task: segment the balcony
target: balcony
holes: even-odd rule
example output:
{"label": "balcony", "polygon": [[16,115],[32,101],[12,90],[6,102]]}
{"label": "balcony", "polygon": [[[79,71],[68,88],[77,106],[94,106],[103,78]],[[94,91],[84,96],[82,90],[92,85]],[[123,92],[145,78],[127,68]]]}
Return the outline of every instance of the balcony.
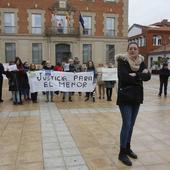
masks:
{"label": "balcony", "polygon": [[45,31],[46,36],[69,36],[71,37],[80,36],[80,32],[79,29],[75,29],[74,27],[47,27]]}
{"label": "balcony", "polygon": [[106,36],[109,37],[114,37],[115,35],[115,30],[109,29],[107,29],[105,33]]}
{"label": "balcony", "polygon": [[87,36],[91,36],[92,34],[92,29],[84,28],[83,33],[83,35]]}
{"label": "balcony", "polygon": [[4,33],[7,34],[15,34],[16,32],[16,26],[4,26]]}

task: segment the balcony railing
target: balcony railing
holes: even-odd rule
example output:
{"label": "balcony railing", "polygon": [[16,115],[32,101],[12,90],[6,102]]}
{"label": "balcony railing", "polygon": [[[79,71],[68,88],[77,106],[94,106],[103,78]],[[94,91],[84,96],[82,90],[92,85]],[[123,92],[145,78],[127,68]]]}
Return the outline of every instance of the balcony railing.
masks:
{"label": "balcony railing", "polygon": [[47,36],[79,36],[80,34],[79,29],[76,30],[74,27],[47,27],[45,32]]}
{"label": "balcony railing", "polygon": [[16,26],[4,26],[4,33],[11,34],[17,33],[16,32]]}
{"label": "balcony railing", "polygon": [[42,34],[42,27],[32,27],[32,34]]}
{"label": "balcony railing", "polygon": [[111,30],[106,30],[106,34],[105,32],[106,36],[112,37],[115,36],[115,30],[113,30],[109,29]]}
{"label": "balcony railing", "polygon": [[91,36],[92,34],[92,29],[84,28],[83,33],[83,35]]}

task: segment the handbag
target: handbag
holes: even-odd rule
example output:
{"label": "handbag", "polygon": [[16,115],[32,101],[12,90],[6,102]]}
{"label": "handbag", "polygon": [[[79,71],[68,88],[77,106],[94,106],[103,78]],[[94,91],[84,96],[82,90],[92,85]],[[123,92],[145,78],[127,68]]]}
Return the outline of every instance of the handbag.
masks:
{"label": "handbag", "polygon": [[142,88],[141,86],[129,85],[130,86],[122,87],[120,88],[118,92],[119,98],[121,98],[121,100],[124,100],[130,102],[140,102],[142,99],[140,93],[142,89]]}

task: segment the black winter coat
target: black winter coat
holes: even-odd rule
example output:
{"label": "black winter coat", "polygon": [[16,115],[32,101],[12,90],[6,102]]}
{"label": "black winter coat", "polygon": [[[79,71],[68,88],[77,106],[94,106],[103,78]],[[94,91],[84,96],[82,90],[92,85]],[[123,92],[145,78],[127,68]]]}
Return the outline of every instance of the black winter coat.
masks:
{"label": "black winter coat", "polygon": [[4,74],[4,69],[3,64],[0,63],[0,79],[3,79],[3,75],[1,74]]}
{"label": "black winter coat", "polygon": [[[131,70],[130,66],[127,60],[126,60],[119,58],[117,59],[118,63],[118,92],[117,101],[117,105],[126,104],[139,104],[143,103],[143,81],[148,81],[151,77],[151,76],[150,72],[146,73],[142,73],[143,70],[146,69],[144,62],[141,63],[140,66],[139,70],[136,72]],[[120,94],[120,92],[122,88],[126,88],[130,86],[134,87],[133,88],[133,90],[129,90],[128,94],[129,92],[132,96],[133,95],[135,91],[135,99],[134,99],[131,101],[129,101],[129,99],[124,97],[124,99]],[[130,76],[129,73],[136,73],[136,76]]]}
{"label": "black winter coat", "polygon": [[159,73],[160,81],[165,82],[167,82],[170,75],[170,71],[167,67],[167,69],[165,68],[163,68],[159,70]]}

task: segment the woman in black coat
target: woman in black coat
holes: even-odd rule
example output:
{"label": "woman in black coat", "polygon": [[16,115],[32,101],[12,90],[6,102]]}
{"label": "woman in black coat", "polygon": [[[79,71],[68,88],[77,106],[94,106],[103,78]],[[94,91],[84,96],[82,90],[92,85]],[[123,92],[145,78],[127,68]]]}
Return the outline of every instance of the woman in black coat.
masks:
{"label": "woman in black coat", "polygon": [[120,150],[118,159],[124,163],[126,165],[131,166],[132,164],[131,159],[130,161],[129,157],[136,159],[137,159],[137,155],[132,151],[130,147],[132,132],[133,132],[133,128],[139,109],[141,103],[143,103],[143,81],[147,81],[151,78],[151,74],[150,73],[147,69],[144,63],[144,57],[140,55],[139,54],[138,44],[134,42],[132,42],[128,44],[127,53],[128,51],[128,53],[124,55],[118,55],[116,58],[118,65],[118,89],[117,104],[119,107],[121,113],[122,119],[122,126],[120,136]]}
{"label": "woman in black coat", "polygon": [[3,80],[4,69],[3,64],[0,63],[0,103],[3,102],[2,96],[2,92]]}

